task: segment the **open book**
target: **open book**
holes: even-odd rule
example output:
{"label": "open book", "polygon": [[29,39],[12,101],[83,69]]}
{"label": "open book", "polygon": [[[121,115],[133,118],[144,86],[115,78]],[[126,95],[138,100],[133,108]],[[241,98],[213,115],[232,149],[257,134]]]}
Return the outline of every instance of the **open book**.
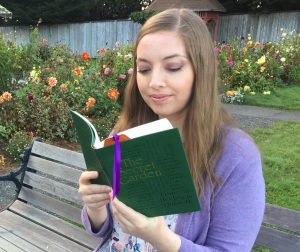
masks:
{"label": "open book", "polygon": [[95,128],[89,120],[77,112],[71,111],[72,116],[87,168],[87,170],[95,170],[99,172],[100,177],[92,182],[112,186],[114,179],[114,163],[116,147],[119,143],[121,157],[120,162],[120,189],[117,195],[118,199],[135,210],[149,217],[197,211],[200,210],[199,201],[194,186],[178,129],[172,127],[171,123],[166,119],[159,120],[132,128],[118,134],[120,142],[106,146],[105,143],[111,139],[107,139],[101,142]]}

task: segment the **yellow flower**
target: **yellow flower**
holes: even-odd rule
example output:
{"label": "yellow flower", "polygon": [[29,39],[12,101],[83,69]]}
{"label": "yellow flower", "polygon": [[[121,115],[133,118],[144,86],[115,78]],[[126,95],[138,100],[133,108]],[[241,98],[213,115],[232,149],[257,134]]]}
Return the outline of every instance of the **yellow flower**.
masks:
{"label": "yellow flower", "polygon": [[241,50],[243,50],[243,53],[245,53],[249,50],[245,47]]}
{"label": "yellow flower", "polygon": [[257,94],[253,91],[249,93],[251,94],[249,95],[253,95]]}
{"label": "yellow flower", "polygon": [[265,70],[265,67],[263,66],[260,67],[260,71],[262,74]]}
{"label": "yellow flower", "polygon": [[266,95],[270,95],[271,94],[270,91],[264,91],[263,94]]}
{"label": "yellow flower", "polygon": [[251,90],[250,86],[245,85],[244,87],[244,91],[247,92],[249,92]]}
{"label": "yellow flower", "polygon": [[260,65],[264,64],[266,62],[266,58],[264,54],[260,59],[257,60],[257,63]]}
{"label": "yellow flower", "polygon": [[247,63],[250,61],[247,59],[243,60]]}
{"label": "yellow flower", "polygon": [[247,46],[250,47],[251,47],[253,43],[250,39],[247,43]]}

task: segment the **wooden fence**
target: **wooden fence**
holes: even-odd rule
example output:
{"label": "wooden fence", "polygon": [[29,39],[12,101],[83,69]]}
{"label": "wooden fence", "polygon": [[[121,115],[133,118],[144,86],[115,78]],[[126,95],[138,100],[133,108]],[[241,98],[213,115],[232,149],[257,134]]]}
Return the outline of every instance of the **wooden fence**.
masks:
{"label": "wooden fence", "polygon": [[[80,53],[87,51],[94,56],[98,49],[105,47],[114,48],[116,43],[125,44],[134,41],[136,35],[141,25],[128,20],[119,20],[117,21],[91,22],[87,23],[77,23],[53,25],[41,25],[38,27],[40,38],[46,38],[49,44],[66,44],[73,52]],[[25,26],[19,26],[13,27],[10,26],[6,27],[0,27],[0,32],[3,33],[6,40],[15,41],[17,45],[25,44],[29,42],[30,32],[32,28]]]}
{"label": "wooden fence", "polygon": [[299,34],[300,32],[300,12],[282,12],[280,13],[261,14],[257,14],[229,15],[224,15],[220,17],[219,27],[218,34],[218,41],[220,42],[235,38],[239,38],[243,37],[247,39],[247,34],[251,34],[254,41],[266,42],[267,41],[278,42],[283,32],[293,32]]}
{"label": "wooden fence", "polygon": [[[98,49],[105,47],[113,48],[118,40],[121,44],[133,42],[140,27],[140,25],[129,20],[119,20],[117,21],[91,22],[87,23],[77,23],[53,25],[43,25],[39,26],[39,31],[40,37],[48,40],[49,44],[67,44],[73,52],[81,53],[87,50],[92,56],[96,54]],[[227,41],[234,38],[247,38],[247,34],[250,33],[254,41],[270,41],[277,42],[282,34],[281,27],[286,32],[291,32],[300,33],[300,12],[283,12],[281,13],[260,14],[226,15],[220,16],[220,20],[218,32],[218,42]],[[14,41],[19,45],[29,42],[30,28],[23,26],[10,27],[0,27],[0,32],[2,32],[6,40]]]}

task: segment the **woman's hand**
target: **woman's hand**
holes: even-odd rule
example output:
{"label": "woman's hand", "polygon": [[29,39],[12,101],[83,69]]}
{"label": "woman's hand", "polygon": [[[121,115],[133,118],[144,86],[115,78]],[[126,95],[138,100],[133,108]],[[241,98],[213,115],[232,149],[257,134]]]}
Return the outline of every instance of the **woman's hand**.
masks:
{"label": "woman's hand", "polygon": [[91,184],[91,180],[97,178],[98,176],[98,172],[96,171],[86,171],[81,174],[81,175],[79,179],[79,190],[78,190],[81,195],[84,202],[89,209],[91,209],[95,210],[103,208],[104,206],[110,202],[111,198],[111,188],[105,185],[103,185]]}
{"label": "woman's hand", "polygon": [[86,171],[81,174],[79,181],[79,192],[86,206],[88,215],[90,219],[93,229],[97,230],[100,227],[107,217],[107,213],[106,206],[111,200],[111,188],[105,185],[91,184],[91,180],[98,177],[98,171]]}
{"label": "woman's hand", "polygon": [[151,243],[157,250],[162,251],[170,251],[174,252],[179,250],[181,243],[180,237],[169,229],[166,225],[163,217],[153,217],[149,218],[133,210],[132,208],[128,207],[116,198],[112,201],[112,209],[114,220],[118,222],[123,232],[136,236]]}

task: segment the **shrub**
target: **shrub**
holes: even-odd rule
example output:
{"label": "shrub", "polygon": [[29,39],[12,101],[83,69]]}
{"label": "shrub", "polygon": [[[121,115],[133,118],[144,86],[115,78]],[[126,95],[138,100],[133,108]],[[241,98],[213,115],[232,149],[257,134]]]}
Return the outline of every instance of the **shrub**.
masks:
{"label": "shrub", "polygon": [[18,162],[20,154],[22,154],[22,153],[26,147],[30,144],[31,140],[27,132],[21,131],[19,131],[15,133],[9,141],[7,148],[7,150],[9,154],[11,159]]}
{"label": "shrub", "polygon": [[149,18],[159,12],[157,11],[138,11],[136,12],[132,12],[129,16],[129,17],[131,20],[140,24],[144,24]]}
{"label": "shrub", "polygon": [[[248,34],[247,40],[235,40],[231,41],[227,44],[219,44],[215,49],[217,55],[222,83],[222,99],[226,102],[233,102],[232,97],[227,96],[227,91],[241,92],[241,95],[248,95],[243,91],[245,87],[249,87],[248,93],[268,93],[284,83],[287,85],[291,83],[300,83],[300,67],[299,63],[300,59],[300,36],[292,33],[282,33],[282,35],[279,43],[264,42],[266,43],[253,42],[250,34]],[[243,99],[240,100],[242,103]]]}

